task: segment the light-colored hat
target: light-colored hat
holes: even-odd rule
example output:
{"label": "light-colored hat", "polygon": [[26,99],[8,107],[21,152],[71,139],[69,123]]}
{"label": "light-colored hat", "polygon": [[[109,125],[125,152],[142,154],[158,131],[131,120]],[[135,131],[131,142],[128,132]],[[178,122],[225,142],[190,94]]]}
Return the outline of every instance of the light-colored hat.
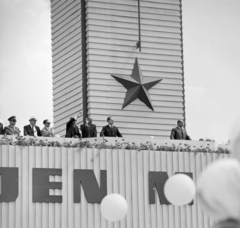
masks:
{"label": "light-colored hat", "polygon": [[32,116],[33,117],[30,117],[29,121],[33,120],[37,121],[37,119],[36,118]]}

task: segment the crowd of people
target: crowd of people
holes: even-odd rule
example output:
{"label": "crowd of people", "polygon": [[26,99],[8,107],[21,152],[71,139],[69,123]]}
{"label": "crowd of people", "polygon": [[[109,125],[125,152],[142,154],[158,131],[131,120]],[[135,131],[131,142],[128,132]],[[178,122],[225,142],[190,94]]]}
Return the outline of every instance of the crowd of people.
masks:
{"label": "crowd of people", "polygon": [[[79,115],[69,118],[71,119],[66,123],[66,131],[65,138],[84,138],[97,137],[97,130],[96,126],[92,122],[92,118],[86,118],[86,123],[80,125],[80,129],[77,125],[77,119],[81,116],[81,112]],[[47,118],[43,122],[44,127],[40,131],[40,128],[36,124],[38,120],[34,117],[30,117],[29,121],[29,125],[24,126],[23,131],[23,136],[34,136],[53,137],[55,136],[53,128],[50,127],[51,123]],[[114,121],[112,117],[107,117],[107,125],[103,127],[100,133],[100,137],[123,137],[118,128],[114,125]],[[0,123],[0,135],[11,135],[20,136],[21,131],[16,125],[17,120],[15,115],[8,118],[9,125],[4,128],[2,123]],[[182,120],[177,120],[177,127],[172,129],[170,139],[177,140],[192,140],[187,133],[185,128],[182,126],[184,125]]]}

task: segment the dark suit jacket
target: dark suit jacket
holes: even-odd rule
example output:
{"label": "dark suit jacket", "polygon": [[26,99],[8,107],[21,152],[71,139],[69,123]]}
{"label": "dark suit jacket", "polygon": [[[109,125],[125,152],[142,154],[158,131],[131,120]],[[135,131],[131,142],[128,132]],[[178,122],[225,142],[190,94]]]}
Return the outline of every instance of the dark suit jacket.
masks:
{"label": "dark suit jacket", "polygon": [[82,138],[95,137],[97,137],[97,132],[96,125],[92,124],[91,124],[88,126],[87,126],[84,124],[80,126],[80,128],[82,132]]}
{"label": "dark suit jacket", "polygon": [[81,137],[81,135],[77,126],[76,125],[74,126],[72,125],[73,121],[76,121],[74,120],[76,119],[72,118],[67,122],[66,127],[66,133],[65,137],[67,138],[71,138],[77,135],[80,139]]}
{"label": "dark suit jacket", "polygon": [[113,126],[112,130],[109,126],[110,125],[106,125],[106,126],[102,128],[102,130],[100,134],[100,136],[110,137],[114,137],[119,136],[117,137],[122,137],[122,135],[119,131],[117,127]]}
{"label": "dark suit jacket", "polygon": [[[28,136],[26,135],[30,136],[34,136],[34,133],[32,129],[31,125],[28,125],[24,126],[24,136]],[[37,136],[42,136],[40,128],[37,126],[35,126],[35,128],[37,132]]]}
{"label": "dark suit jacket", "polygon": [[178,127],[174,128],[173,128],[171,132],[170,139],[185,140],[191,140],[191,139],[188,135],[185,129],[183,127],[181,132],[181,129]]}
{"label": "dark suit jacket", "polygon": [[3,135],[4,134],[4,130],[3,125],[4,124],[0,123],[0,135]]}

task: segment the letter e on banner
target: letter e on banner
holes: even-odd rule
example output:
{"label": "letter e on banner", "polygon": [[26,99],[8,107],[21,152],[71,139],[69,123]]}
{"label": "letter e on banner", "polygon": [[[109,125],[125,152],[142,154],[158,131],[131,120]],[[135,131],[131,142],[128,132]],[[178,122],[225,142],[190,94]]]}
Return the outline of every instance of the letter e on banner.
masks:
{"label": "letter e on banner", "polygon": [[33,176],[32,174],[33,182],[33,189],[32,196],[33,202],[50,203],[62,203],[62,196],[59,196],[49,195],[49,190],[52,189],[62,189],[62,183],[60,182],[49,182],[49,176],[62,176],[62,169],[56,169],[38,168],[33,168]]}

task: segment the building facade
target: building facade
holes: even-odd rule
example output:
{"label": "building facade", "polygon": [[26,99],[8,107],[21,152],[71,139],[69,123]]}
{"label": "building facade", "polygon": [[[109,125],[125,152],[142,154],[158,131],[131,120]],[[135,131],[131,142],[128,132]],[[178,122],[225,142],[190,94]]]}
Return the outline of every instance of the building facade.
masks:
{"label": "building facade", "polygon": [[[153,136],[160,139],[169,139],[170,131],[175,125],[178,119],[185,119],[184,73],[183,68],[182,17],[181,0],[140,0],[140,7],[138,7],[138,0],[72,0],[68,1],[58,0],[51,0],[52,45],[53,87],[54,122],[55,132],[64,136],[66,123],[70,117],[76,115],[80,110],[84,115],[78,120],[78,124],[82,123],[87,116],[91,116],[98,129],[98,136],[102,126],[107,125],[106,120],[108,116],[112,116],[123,135],[127,137],[144,137]],[[152,103],[153,110],[140,100],[141,94],[135,100],[122,109],[125,99],[128,90],[111,75],[118,75],[131,79],[136,57],[144,80],[162,80],[147,90],[148,100]],[[139,30],[141,34],[141,51],[135,46],[139,39]]]}

